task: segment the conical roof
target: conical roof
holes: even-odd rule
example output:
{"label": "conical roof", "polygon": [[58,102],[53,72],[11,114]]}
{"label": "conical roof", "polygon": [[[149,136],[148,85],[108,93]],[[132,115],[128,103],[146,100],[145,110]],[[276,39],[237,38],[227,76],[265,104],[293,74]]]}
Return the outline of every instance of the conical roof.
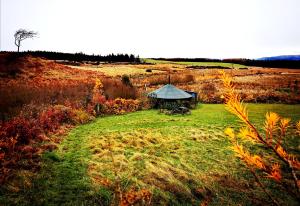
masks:
{"label": "conical roof", "polygon": [[182,90],[177,88],[174,86],[170,84],[168,84],[148,94],[148,97],[156,98],[161,99],[187,99],[193,97],[190,94]]}

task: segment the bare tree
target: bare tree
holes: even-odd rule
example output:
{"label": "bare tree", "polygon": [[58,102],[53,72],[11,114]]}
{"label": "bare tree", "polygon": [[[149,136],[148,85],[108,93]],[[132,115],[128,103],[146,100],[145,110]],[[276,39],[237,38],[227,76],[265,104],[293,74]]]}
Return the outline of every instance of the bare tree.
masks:
{"label": "bare tree", "polygon": [[37,36],[37,32],[32,31],[28,31],[24,29],[20,29],[16,31],[14,35],[15,39],[15,45],[17,46],[18,50],[19,53],[19,49],[21,45],[21,41],[22,41],[28,38],[33,38]]}

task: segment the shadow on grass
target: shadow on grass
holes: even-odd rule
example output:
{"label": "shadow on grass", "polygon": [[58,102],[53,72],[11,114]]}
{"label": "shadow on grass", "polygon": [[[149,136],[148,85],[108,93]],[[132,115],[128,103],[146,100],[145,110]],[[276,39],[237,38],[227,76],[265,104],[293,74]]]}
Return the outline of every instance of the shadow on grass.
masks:
{"label": "shadow on grass", "polygon": [[87,174],[87,164],[85,160],[89,155],[87,150],[81,149],[78,140],[74,142],[65,144],[63,148],[63,152],[61,155],[59,151],[48,152],[44,153],[42,159],[42,166],[40,171],[31,183],[31,186],[27,188],[20,188],[19,192],[12,193],[6,191],[4,199],[0,195],[0,200],[6,205],[108,205],[110,200],[102,198],[91,186],[89,177]]}

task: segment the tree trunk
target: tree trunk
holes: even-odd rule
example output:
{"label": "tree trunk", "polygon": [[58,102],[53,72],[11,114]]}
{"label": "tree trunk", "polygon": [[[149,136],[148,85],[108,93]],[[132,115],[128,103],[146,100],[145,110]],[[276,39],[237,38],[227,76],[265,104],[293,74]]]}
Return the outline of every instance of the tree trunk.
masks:
{"label": "tree trunk", "polygon": [[19,54],[20,46],[20,41],[19,39],[17,46],[18,50],[17,51]]}

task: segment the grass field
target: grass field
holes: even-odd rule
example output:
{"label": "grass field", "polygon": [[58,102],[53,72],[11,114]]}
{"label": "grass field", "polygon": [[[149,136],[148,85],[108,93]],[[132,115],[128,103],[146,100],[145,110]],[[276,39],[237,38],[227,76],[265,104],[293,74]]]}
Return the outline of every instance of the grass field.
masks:
{"label": "grass field", "polygon": [[[37,177],[26,177],[23,185],[19,186],[18,191],[8,193],[1,191],[0,202],[9,205],[110,205],[112,202],[114,185],[118,180],[124,194],[130,190],[146,189],[153,193],[151,205],[196,205],[209,196],[213,199],[210,205],[268,205],[268,200],[255,184],[248,172],[234,156],[230,148],[230,144],[223,134],[224,127],[231,125],[236,128],[239,126],[239,121],[225,110],[223,105],[204,104],[193,110],[191,115],[185,116],[178,115],[172,116],[161,114],[156,110],[143,111],[124,115],[99,118],[93,122],[73,129],[60,145],[58,150],[44,154],[42,168]],[[293,122],[300,118],[300,105],[279,105],[252,104],[248,105],[250,112],[250,119],[257,125],[262,125],[264,114],[268,111],[275,111],[282,115],[292,117]],[[290,137],[290,141],[296,152],[300,140]],[[281,201],[293,205],[283,194],[277,194]]]}
{"label": "grass field", "polygon": [[[140,68],[134,65],[121,65],[113,66],[115,65],[111,65],[109,66],[103,66],[99,67],[93,66],[72,66],[72,68],[78,68],[83,70],[94,71],[102,72],[104,75],[109,76],[116,77],[114,76],[131,75],[146,75],[150,73],[148,72],[147,72],[145,68]],[[156,70],[152,70],[151,73],[162,73],[163,71]]]}
{"label": "grass field", "polygon": [[159,64],[176,64],[190,66],[219,66],[238,69],[240,68],[244,68],[247,67],[247,66],[239,64],[228,63],[220,62],[183,62],[169,61],[163,60],[147,59],[143,59],[146,63]]}

